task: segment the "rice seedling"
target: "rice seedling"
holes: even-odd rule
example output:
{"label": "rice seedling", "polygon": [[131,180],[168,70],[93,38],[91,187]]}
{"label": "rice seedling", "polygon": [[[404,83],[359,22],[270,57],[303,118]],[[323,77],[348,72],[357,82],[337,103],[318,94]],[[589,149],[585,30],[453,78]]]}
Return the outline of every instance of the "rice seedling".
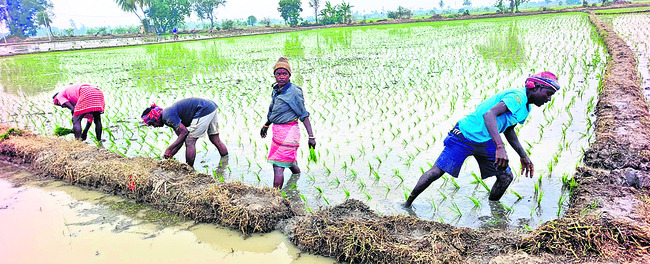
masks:
{"label": "rice seedling", "polygon": [[471,200],[474,205],[474,207],[481,207],[481,202],[477,199],[475,197],[467,196],[468,199]]}
{"label": "rice seedling", "polygon": [[321,197],[325,202],[327,205],[330,205],[329,201],[324,197],[326,196],[321,196]]}
{"label": "rice seedling", "polygon": [[455,189],[460,189],[460,185],[455,181],[454,177],[452,177],[450,178],[453,185]]}
{"label": "rice seedling", "polygon": [[442,202],[443,201],[447,199],[447,197],[442,191],[438,190],[439,193],[442,198]]}
{"label": "rice seedling", "polygon": [[220,180],[218,181],[223,182],[225,181],[222,174],[218,173],[217,172],[216,170],[212,170],[214,178]]}
{"label": "rice seedling", "polygon": [[378,180],[380,179],[380,175],[379,174],[376,170],[372,170],[371,173],[374,177],[376,179],[374,180]]}
{"label": "rice seedling", "polygon": [[429,199],[430,205],[431,203],[432,211],[436,212],[437,210],[438,212],[438,206],[435,201],[434,199]]}
{"label": "rice seedling", "polygon": [[400,179],[400,183],[403,183],[404,179],[399,170],[400,169],[394,169],[394,176]]}
{"label": "rice seedling", "polygon": [[64,136],[72,133],[73,132],[72,129],[60,127],[57,124],[56,127],[54,131],[54,135],[60,136]]}
{"label": "rice seedling", "polygon": [[449,208],[459,216],[457,217],[462,217],[463,214],[462,213],[460,209],[456,203],[452,202],[451,205],[453,206],[449,207]]}
{"label": "rice seedling", "polygon": [[508,212],[512,212],[513,210],[513,208],[501,202],[499,202],[499,206],[500,205]]}
{"label": "rice seedling", "polygon": [[365,196],[368,201],[370,201],[372,198],[372,196],[365,190],[362,191],[362,192]]}
{"label": "rice seedling", "polygon": [[343,187],[343,190],[347,199],[348,198],[350,197],[350,192],[346,189],[348,188]]}

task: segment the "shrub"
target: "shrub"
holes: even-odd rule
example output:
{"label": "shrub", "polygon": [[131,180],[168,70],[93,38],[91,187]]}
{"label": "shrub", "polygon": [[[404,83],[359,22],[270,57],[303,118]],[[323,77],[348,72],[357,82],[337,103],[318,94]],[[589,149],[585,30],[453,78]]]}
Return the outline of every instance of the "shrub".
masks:
{"label": "shrub", "polygon": [[235,26],[235,21],[233,20],[228,19],[222,22],[222,27],[224,30],[233,29]]}

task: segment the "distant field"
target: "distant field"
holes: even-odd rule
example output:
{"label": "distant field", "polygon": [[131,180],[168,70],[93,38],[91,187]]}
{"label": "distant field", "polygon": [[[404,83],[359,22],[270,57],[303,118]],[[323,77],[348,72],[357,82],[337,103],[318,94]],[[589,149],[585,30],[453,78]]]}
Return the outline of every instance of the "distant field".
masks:
{"label": "distant field", "polygon": [[646,11],[650,11],[650,6],[645,6],[647,7],[642,7],[624,8],[614,9],[602,10],[598,10],[593,13],[599,14],[603,14],[622,13],[639,12]]}

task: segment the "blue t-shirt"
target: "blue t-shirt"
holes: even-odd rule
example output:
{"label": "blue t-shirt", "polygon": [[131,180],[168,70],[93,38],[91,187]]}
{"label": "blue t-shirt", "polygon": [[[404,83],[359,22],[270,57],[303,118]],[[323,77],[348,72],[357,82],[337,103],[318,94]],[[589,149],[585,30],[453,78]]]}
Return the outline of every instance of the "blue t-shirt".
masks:
{"label": "blue t-shirt", "polygon": [[162,119],[164,124],[173,128],[177,129],[181,123],[186,127],[190,126],[193,119],[205,116],[211,113],[217,109],[217,104],[212,101],[200,98],[187,98],[178,101],[171,106],[162,110]]}
{"label": "blue t-shirt", "polygon": [[459,128],[465,138],[475,142],[485,142],[492,139],[489,134],[483,116],[484,114],[498,103],[503,101],[509,111],[497,117],[497,126],[499,133],[503,133],[507,128],[518,123],[523,124],[530,112],[525,88],[502,91],[486,99],[485,101],[478,105],[475,111],[459,121]]}
{"label": "blue t-shirt", "polygon": [[302,121],[311,114],[305,109],[303,94],[301,88],[291,83],[288,83],[279,90],[273,88],[272,97],[272,102],[269,108],[269,111],[266,118],[273,124],[282,124],[290,122],[296,119],[300,119]]}

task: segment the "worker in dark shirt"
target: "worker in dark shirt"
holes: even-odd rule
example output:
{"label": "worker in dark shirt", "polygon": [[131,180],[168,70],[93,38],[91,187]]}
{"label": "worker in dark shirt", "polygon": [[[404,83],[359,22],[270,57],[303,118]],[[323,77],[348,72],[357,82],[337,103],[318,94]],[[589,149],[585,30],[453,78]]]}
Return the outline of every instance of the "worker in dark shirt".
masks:
{"label": "worker in dark shirt", "polygon": [[171,158],[178,152],[184,142],[186,146],[186,162],[192,167],[194,163],[196,154],[196,142],[198,138],[207,132],[209,140],[214,144],[222,157],[228,155],[228,150],[219,137],[219,128],[217,116],[217,104],[209,100],[198,98],[186,98],[175,103],[170,107],[164,109],[154,104],[150,107],[144,110],[141,116],[145,124],[150,126],[159,127],[166,125],[172,128],[179,137],[165,150],[164,158]]}

